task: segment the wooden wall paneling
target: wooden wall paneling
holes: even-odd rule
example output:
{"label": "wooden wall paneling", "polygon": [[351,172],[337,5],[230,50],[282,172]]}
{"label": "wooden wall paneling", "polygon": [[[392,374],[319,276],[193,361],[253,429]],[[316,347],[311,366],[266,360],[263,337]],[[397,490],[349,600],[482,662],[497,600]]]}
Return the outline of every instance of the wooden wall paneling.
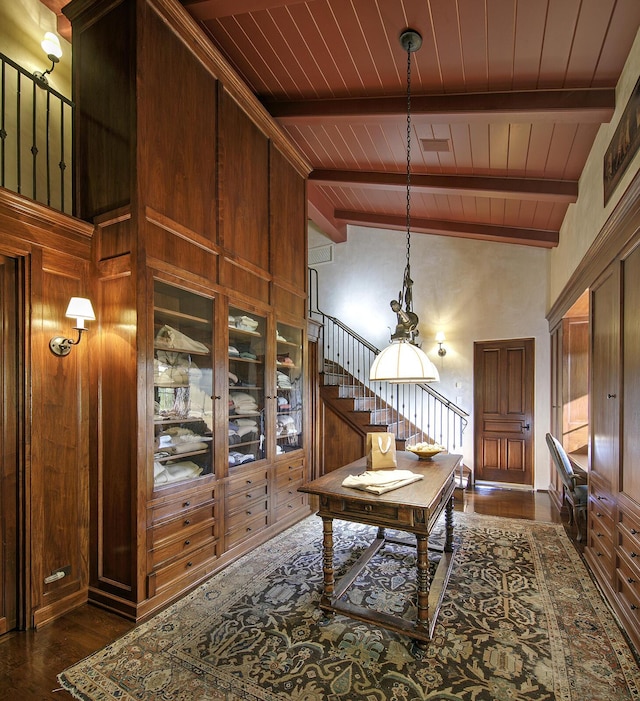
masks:
{"label": "wooden wall paneling", "polygon": [[218,270],[216,259],[220,248],[207,240],[197,232],[189,229],[178,222],[172,220],[147,207],[144,225],[145,255],[147,265],[156,268],[166,268],[170,271],[180,270],[182,278],[188,278],[199,284],[209,286],[217,282]]}
{"label": "wooden wall paneling", "polygon": [[19,261],[13,258],[0,255],[0,349],[2,361],[0,368],[0,384],[2,388],[3,400],[0,406],[0,635],[16,628],[20,619],[19,602],[24,599],[24,592],[20,591],[21,574],[24,563],[20,554],[23,550],[24,536],[24,491],[22,485],[25,474],[21,427],[24,421],[23,369],[20,358],[25,354],[21,316],[23,309],[21,284],[25,284],[19,270]]}
{"label": "wooden wall paneling", "polygon": [[640,313],[640,244],[637,244],[624,259],[622,264],[623,280],[622,286],[623,292],[623,377],[621,383],[623,388],[622,411],[621,472],[620,491],[626,495],[640,507]]}
{"label": "wooden wall paneling", "polygon": [[219,156],[221,243],[226,250],[235,252],[239,259],[254,265],[265,271],[269,271],[269,143],[267,138],[224,90],[221,94]]}
{"label": "wooden wall paneling", "polygon": [[[74,3],[64,8],[73,22],[73,38],[74,64],[82,64],[82,70],[73,71],[73,92],[76,105],[74,136],[75,145],[74,156],[76,173],[82,174],[75,179],[77,216],[88,221],[97,215],[131,204],[136,176],[135,165],[132,161],[135,136],[131,128],[135,117],[134,91],[135,85],[132,44],[134,35],[137,2],[124,1],[100,7],[94,2]],[[100,21],[95,21],[97,13],[101,13]]]}
{"label": "wooden wall paneling", "polygon": [[[194,60],[191,52],[149,5],[144,4],[144,29],[138,73],[138,151],[140,178],[139,187],[146,205],[197,233],[212,244],[217,241],[216,171],[217,167],[217,88],[215,79],[200,62]],[[248,169],[243,168],[246,178]]]}
{"label": "wooden wall paneling", "polygon": [[[552,331],[550,336],[551,348],[550,358],[551,362],[551,393],[550,432],[557,437],[562,436],[562,375],[563,363],[562,350],[563,346],[562,339],[562,324],[558,324]],[[551,467],[550,476],[549,495],[560,511],[562,505],[562,484],[555,468],[552,463],[551,456],[547,455]]]}
{"label": "wooden wall paneling", "polygon": [[321,413],[320,419],[321,423],[320,437],[322,442],[321,467],[321,474],[326,474],[365,455],[365,435],[353,429],[336,414],[327,404],[323,402],[320,409]]}
{"label": "wooden wall paneling", "polygon": [[100,333],[93,350],[93,383],[97,404],[92,423],[97,433],[95,442],[97,453],[92,476],[92,492],[94,513],[97,520],[95,533],[92,539],[92,586],[104,589],[126,599],[137,597],[134,559],[139,543],[137,528],[136,497],[139,487],[137,476],[138,399],[139,395],[136,368],[137,333],[136,282],[131,270],[126,267],[121,270],[109,270],[101,275],[96,284]]}
{"label": "wooden wall paneling", "polygon": [[[86,566],[89,536],[88,477],[88,419],[89,351],[86,336],[96,330],[89,327],[82,342],[65,357],[58,357],[51,353],[48,346],[50,338],[57,335],[75,337],[71,319],[64,317],[70,296],[86,296],[87,264],[60,254],[45,252],[42,258],[41,284],[42,296],[34,306],[33,351],[32,386],[33,398],[33,455],[31,481],[32,507],[31,511],[32,601],[37,604],[33,614],[33,625],[38,626],[87,599],[88,576]],[[61,570],[65,570],[65,577],[46,584],[44,579]]]}
{"label": "wooden wall paneling", "polygon": [[587,448],[589,435],[589,318],[568,318],[563,320],[562,348],[563,370],[562,395],[563,416],[562,421],[562,436],[561,441],[566,451],[571,452]]}
{"label": "wooden wall paneling", "polygon": [[222,286],[247,297],[261,302],[268,303],[270,298],[271,276],[267,271],[249,263],[232,254],[226,253],[220,257],[219,272],[219,279]]}
{"label": "wooden wall paneling", "polygon": [[591,287],[591,347],[590,351],[591,383],[591,470],[612,493],[617,490],[617,467],[619,463],[619,427],[620,369],[620,286],[619,263],[613,263],[607,270],[598,282]]}
{"label": "wooden wall paneling", "polygon": [[270,170],[269,174],[270,192],[270,244],[271,270],[275,284],[287,284],[294,289],[305,292],[307,283],[307,233],[305,200],[306,196],[305,175],[301,175],[287,159],[272,145],[270,149]]}

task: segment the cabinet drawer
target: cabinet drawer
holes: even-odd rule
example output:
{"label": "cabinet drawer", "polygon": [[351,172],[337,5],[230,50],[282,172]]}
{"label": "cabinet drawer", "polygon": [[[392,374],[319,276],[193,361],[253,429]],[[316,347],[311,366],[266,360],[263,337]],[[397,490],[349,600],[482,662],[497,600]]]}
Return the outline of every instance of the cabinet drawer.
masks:
{"label": "cabinet drawer", "polygon": [[611,492],[607,485],[603,483],[601,479],[590,475],[589,480],[589,495],[591,500],[598,505],[598,509],[607,513],[607,514],[612,520],[614,516],[615,501]]}
{"label": "cabinet drawer", "polygon": [[227,499],[233,495],[248,489],[253,489],[258,486],[268,483],[268,472],[265,470],[260,470],[243,476],[239,478],[235,478],[229,481],[227,485]]}
{"label": "cabinet drawer", "polygon": [[640,548],[640,521],[631,514],[627,512],[624,508],[620,508],[618,514],[618,520],[619,522],[618,529],[620,533],[625,533],[627,537],[634,538],[638,544],[637,548]]}
{"label": "cabinet drawer", "polygon": [[235,528],[229,530],[227,534],[227,547],[232,548],[243,540],[259,532],[268,526],[268,512],[265,512],[247,522],[246,518],[243,523]]}
{"label": "cabinet drawer", "polygon": [[163,523],[153,528],[151,536],[153,549],[168,539],[172,539],[180,538],[199,530],[199,526],[210,525],[215,521],[215,503],[210,503],[198,509],[186,511],[177,518]]}
{"label": "cabinet drawer", "polygon": [[277,490],[280,491],[295,486],[296,489],[304,482],[304,469],[302,465],[299,466],[290,468],[282,471],[278,470],[277,477]]}
{"label": "cabinet drawer", "polygon": [[288,483],[283,487],[278,489],[276,496],[276,505],[279,506],[285,502],[293,499],[302,494],[298,491],[298,487],[302,485],[302,480],[298,480],[294,482]]}
{"label": "cabinet drawer", "polygon": [[258,517],[263,517],[268,513],[269,507],[269,503],[268,499],[258,499],[248,504],[227,516],[225,520],[226,527],[229,532]]}
{"label": "cabinet drawer", "polygon": [[215,540],[217,536],[216,529],[216,524],[212,523],[201,529],[193,533],[187,534],[182,537],[155,548],[151,550],[150,557],[150,563],[152,568],[156,568],[163,563],[180,556],[186,555],[203,546]]}
{"label": "cabinet drawer", "polygon": [[632,630],[638,630],[640,627],[640,594],[638,588],[637,574],[635,575],[626,568],[626,564],[621,562],[622,566],[617,572],[617,579],[618,599],[628,615],[628,620],[622,622],[626,628]]}
{"label": "cabinet drawer", "polygon": [[242,490],[231,495],[227,498],[226,509],[227,513],[235,512],[258,500],[267,498],[268,494],[268,485],[266,481],[246,487]]}
{"label": "cabinet drawer", "polygon": [[592,497],[589,498],[588,507],[588,513],[590,529],[596,529],[600,532],[606,531],[613,541],[614,524],[613,515],[608,507],[608,503],[601,500],[596,499]]}
{"label": "cabinet drawer", "polygon": [[278,505],[276,515],[277,521],[287,517],[292,513],[299,509],[306,507],[306,495],[297,493],[294,497]]}
{"label": "cabinet drawer", "polygon": [[161,521],[177,516],[187,511],[211,502],[215,499],[215,490],[210,488],[199,492],[192,493],[186,496],[156,505],[151,508],[151,525],[154,525]]}
{"label": "cabinet drawer", "polygon": [[636,563],[640,569],[640,540],[624,528],[619,525],[618,532],[618,544],[619,548],[627,557],[632,562]]}
{"label": "cabinet drawer", "polygon": [[302,470],[304,467],[304,463],[303,459],[299,458],[294,460],[281,462],[276,468],[276,478],[279,479],[292,472],[293,471]]}
{"label": "cabinet drawer", "polygon": [[153,593],[157,594],[177,580],[188,575],[202,566],[217,559],[219,555],[218,548],[218,541],[189,553],[174,563],[157,569],[150,577],[150,588]]}

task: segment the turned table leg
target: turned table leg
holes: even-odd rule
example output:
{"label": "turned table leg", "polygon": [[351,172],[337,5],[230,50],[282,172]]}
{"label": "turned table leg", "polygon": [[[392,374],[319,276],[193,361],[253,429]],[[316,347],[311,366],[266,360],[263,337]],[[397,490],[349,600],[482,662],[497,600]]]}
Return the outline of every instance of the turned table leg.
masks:
{"label": "turned table leg", "polygon": [[453,552],[453,519],[454,501],[452,496],[445,506],[445,526],[446,530],[444,550],[446,552]]}
{"label": "turned table leg", "polygon": [[[428,536],[416,534],[417,558],[417,626],[429,631],[429,602],[430,580],[428,553]],[[420,648],[428,646],[427,642],[416,640],[415,643]]]}
{"label": "turned table leg", "polygon": [[334,590],[335,581],[334,579],[333,556],[333,518],[323,516],[323,564],[324,586],[321,600],[321,604],[330,605]]}

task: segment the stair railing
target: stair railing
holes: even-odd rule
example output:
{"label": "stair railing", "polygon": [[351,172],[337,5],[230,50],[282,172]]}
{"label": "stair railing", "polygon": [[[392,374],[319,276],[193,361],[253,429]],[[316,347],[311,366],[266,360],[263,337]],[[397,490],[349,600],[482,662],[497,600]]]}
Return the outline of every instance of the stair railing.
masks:
{"label": "stair railing", "polygon": [[319,360],[323,373],[324,384],[339,386],[342,396],[353,398],[356,405],[378,417],[379,422],[387,425],[397,438],[409,444],[417,442],[436,442],[442,445],[450,452],[461,452],[463,433],[468,423],[468,413],[463,410],[427,384],[398,384],[386,382],[369,381],[369,372],[372,362],[380,350],[336,318],[320,310],[318,303],[318,285],[317,270],[309,268],[309,316],[320,324],[321,329],[319,338],[322,356]]}
{"label": "stair railing", "polygon": [[68,214],[73,214],[72,169],[68,168],[72,160],[72,144],[74,105],[71,101],[5,55],[0,52],[0,186]]}

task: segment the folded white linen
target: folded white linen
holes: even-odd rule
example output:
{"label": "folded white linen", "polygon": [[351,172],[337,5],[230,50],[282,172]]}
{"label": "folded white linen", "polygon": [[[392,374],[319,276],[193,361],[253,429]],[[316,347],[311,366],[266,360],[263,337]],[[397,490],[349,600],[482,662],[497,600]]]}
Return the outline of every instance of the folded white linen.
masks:
{"label": "folded white linen", "polygon": [[388,470],[366,471],[358,475],[349,475],[342,481],[342,486],[359,489],[377,494],[381,494],[407,485],[419,480],[423,479],[423,475],[416,474],[408,470],[397,470]]}

